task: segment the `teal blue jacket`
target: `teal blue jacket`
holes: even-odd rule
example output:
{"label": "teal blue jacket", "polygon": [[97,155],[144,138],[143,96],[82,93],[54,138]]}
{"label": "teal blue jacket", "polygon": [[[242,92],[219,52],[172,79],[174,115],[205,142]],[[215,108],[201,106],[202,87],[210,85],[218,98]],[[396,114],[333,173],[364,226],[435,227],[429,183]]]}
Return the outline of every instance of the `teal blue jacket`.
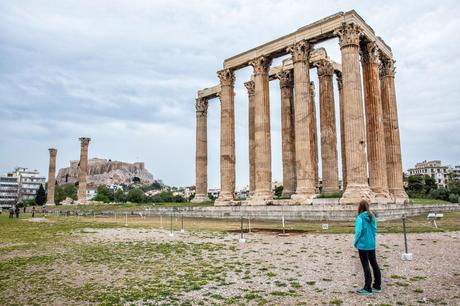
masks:
{"label": "teal blue jacket", "polygon": [[355,224],[355,231],[354,246],[359,250],[375,250],[376,246],[376,242],[377,224],[376,219],[374,215],[372,215],[372,221],[369,217],[366,211],[360,214],[356,217]]}

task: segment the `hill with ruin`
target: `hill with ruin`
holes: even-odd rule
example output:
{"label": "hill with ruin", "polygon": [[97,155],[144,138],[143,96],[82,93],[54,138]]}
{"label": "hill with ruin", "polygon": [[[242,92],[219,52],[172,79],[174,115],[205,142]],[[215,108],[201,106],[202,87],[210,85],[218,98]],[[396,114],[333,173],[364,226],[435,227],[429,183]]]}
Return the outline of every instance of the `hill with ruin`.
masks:
{"label": "hill with ruin", "polygon": [[[88,160],[88,171],[87,182],[88,184],[97,186],[102,185],[122,184],[129,185],[136,183],[138,183],[146,185],[151,184],[155,181],[153,176],[149,171],[145,169],[143,162],[130,163],[118,161],[113,161],[109,159],[92,158]],[[56,180],[59,185],[74,183],[78,183],[79,165],[79,160],[74,160],[70,162],[70,166],[59,170]]]}

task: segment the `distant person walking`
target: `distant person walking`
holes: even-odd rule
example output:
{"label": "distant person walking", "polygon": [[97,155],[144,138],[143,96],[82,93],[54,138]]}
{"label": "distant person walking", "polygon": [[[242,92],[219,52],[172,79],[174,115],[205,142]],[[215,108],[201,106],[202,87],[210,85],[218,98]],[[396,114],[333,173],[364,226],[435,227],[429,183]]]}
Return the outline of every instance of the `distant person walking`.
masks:
{"label": "distant person walking", "polygon": [[15,211],[16,216],[17,220],[19,218],[20,210],[20,209],[17,205]]}
{"label": "distant person walking", "polygon": [[9,218],[13,218],[14,216],[14,209],[15,208],[11,207],[9,209]]}
{"label": "distant person walking", "polygon": [[34,218],[35,214],[35,206],[33,206],[32,209],[32,218]]}
{"label": "distant person walking", "polygon": [[[376,242],[377,224],[375,215],[370,211],[368,201],[363,200],[359,203],[358,210],[358,215],[355,222],[355,232],[354,245],[358,250],[361,263],[363,268],[365,280],[364,288],[357,291],[358,294],[368,295],[374,292],[381,292],[381,275],[379,267],[377,263],[375,250],[376,248]],[[369,265],[371,265],[374,277],[374,282],[372,286],[372,277]]]}

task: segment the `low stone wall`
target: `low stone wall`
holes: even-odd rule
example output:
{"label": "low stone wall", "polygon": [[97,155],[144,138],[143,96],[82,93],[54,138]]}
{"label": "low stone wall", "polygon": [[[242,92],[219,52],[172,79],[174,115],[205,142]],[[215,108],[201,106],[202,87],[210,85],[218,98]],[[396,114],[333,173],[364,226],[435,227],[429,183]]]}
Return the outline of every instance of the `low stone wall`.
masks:
{"label": "low stone wall", "polygon": [[[356,206],[352,205],[322,204],[314,205],[274,206],[245,206],[191,207],[169,208],[163,207],[151,208],[144,212],[133,212],[136,214],[142,213],[151,216],[168,216],[172,213],[178,215],[182,214],[185,217],[221,219],[237,219],[241,217],[263,220],[280,220],[283,215],[286,220],[297,221],[321,220],[349,221],[354,220],[357,213]],[[385,220],[398,219],[402,217],[404,213],[408,216],[414,216],[431,212],[447,212],[460,211],[460,204],[441,204],[433,205],[411,204],[406,206],[395,204],[374,204],[372,208],[379,220]],[[104,214],[113,214],[113,212],[104,212]]]}

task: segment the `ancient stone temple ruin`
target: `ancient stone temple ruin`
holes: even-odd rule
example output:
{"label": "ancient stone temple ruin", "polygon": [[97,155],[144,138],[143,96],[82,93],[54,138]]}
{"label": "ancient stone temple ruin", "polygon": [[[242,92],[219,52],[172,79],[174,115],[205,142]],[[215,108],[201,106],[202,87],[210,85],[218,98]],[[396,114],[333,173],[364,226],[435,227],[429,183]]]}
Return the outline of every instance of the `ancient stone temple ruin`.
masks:
{"label": "ancient stone temple ruin", "polygon": [[[343,204],[355,204],[364,198],[373,203],[402,203],[408,199],[403,187],[402,165],[395,90],[395,68],[391,49],[355,11],[341,12],[301,28],[294,32],[224,60],[222,70],[217,72],[220,84],[198,91],[196,102],[196,194],[194,202],[207,201],[207,106],[211,99],[218,98],[221,104],[220,111],[220,195],[215,205],[262,205],[273,204],[272,186],[269,84],[270,80],[279,80],[281,95],[282,158],[284,196],[291,197],[282,204],[311,204],[319,194],[319,177],[322,178],[322,194],[330,195],[339,192],[339,177],[337,141],[341,142],[343,194],[339,202]],[[235,184],[235,142],[234,91],[235,71],[248,66],[253,66],[252,78],[245,83],[248,92],[249,142],[249,200],[240,203],[234,200]],[[314,48],[316,44],[338,37],[341,54],[341,63],[335,63],[329,58],[324,48]],[[334,75],[339,94],[339,109],[340,135],[337,134],[334,93]],[[272,59],[287,55],[291,56],[278,67],[271,67]],[[310,69],[317,69],[319,84],[315,85],[310,79]],[[315,106],[313,90],[319,88],[319,111]],[[322,164],[322,174],[318,173],[319,158]],[[320,120],[318,137],[316,122],[318,115]],[[317,149],[320,143],[321,152]]]}

